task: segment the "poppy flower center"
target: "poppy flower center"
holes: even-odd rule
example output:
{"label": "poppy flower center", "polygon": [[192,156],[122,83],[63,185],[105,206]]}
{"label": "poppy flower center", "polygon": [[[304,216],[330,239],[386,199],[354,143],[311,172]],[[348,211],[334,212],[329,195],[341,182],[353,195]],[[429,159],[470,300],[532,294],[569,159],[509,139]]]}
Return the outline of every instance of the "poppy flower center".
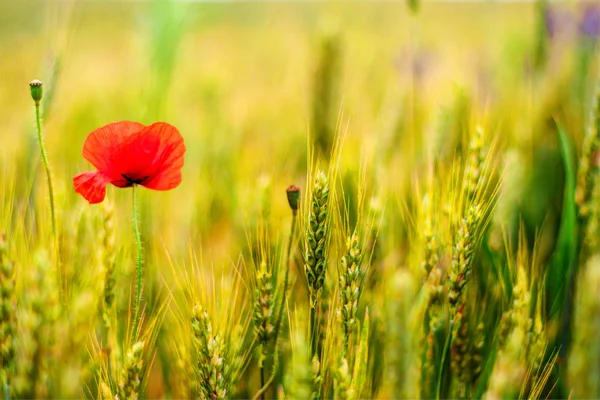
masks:
{"label": "poppy flower center", "polygon": [[149,177],[147,176],[142,177],[144,178],[139,179],[135,179],[131,178],[125,174],[121,174],[121,175],[130,185],[137,184],[141,184]]}

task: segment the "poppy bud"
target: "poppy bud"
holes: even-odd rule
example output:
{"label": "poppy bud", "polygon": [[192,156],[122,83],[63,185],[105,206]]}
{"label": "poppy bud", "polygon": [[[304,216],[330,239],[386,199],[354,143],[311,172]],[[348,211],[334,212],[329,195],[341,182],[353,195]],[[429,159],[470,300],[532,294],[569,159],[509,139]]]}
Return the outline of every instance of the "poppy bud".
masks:
{"label": "poppy bud", "polygon": [[39,80],[35,79],[36,80],[31,81],[29,85],[30,85],[30,89],[32,98],[35,102],[36,105],[39,105],[42,98],[43,91],[42,87],[43,83]]}
{"label": "poppy bud", "polygon": [[288,202],[290,207],[291,208],[294,215],[296,215],[299,206],[300,194],[300,188],[294,185],[290,185],[286,190]]}

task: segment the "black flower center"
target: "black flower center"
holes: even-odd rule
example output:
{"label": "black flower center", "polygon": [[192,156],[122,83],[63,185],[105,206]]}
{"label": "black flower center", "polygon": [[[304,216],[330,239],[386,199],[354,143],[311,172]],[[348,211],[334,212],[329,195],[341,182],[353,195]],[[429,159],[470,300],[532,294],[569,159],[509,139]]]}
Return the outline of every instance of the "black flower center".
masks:
{"label": "black flower center", "polygon": [[121,174],[121,175],[130,185],[137,184],[141,184],[149,177],[147,176],[146,176],[140,179],[133,179],[128,176],[124,174]]}

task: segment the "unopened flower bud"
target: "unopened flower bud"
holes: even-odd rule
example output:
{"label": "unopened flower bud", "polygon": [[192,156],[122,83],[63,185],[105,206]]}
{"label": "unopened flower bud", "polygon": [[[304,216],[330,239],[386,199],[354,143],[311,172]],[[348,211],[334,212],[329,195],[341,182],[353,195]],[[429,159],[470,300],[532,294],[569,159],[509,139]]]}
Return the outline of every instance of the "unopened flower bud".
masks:
{"label": "unopened flower bud", "polygon": [[43,84],[40,80],[34,79],[36,80],[31,81],[29,85],[30,85],[30,89],[32,98],[37,106],[38,105],[39,105],[42,98],[43,93],[43,89],[42,88]]}
{"label": "unopened flower bud", "polygon": [[294,185],[290,185],[286,190],[288,202],[291,209],[294,215],[296,215],[299,207],[300,197],[300,188]]}

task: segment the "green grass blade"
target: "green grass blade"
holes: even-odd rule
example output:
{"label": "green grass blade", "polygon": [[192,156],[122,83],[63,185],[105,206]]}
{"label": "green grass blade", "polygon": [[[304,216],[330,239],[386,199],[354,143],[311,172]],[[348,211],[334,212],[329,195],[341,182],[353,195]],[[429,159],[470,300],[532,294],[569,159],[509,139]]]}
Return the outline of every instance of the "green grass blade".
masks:
{"label": "green grass blade", "polygon": [[576,164],[571,141],[561,124],[557,121],[557,128],[565,171],[565,184],[560,228],[555,250],[551,258],[546,277],[546,290],[547,318],[551,319],[564,308],[568,277],[576,262],[578,242],[576,231],[577,217],[575,200],[576,178]]}

